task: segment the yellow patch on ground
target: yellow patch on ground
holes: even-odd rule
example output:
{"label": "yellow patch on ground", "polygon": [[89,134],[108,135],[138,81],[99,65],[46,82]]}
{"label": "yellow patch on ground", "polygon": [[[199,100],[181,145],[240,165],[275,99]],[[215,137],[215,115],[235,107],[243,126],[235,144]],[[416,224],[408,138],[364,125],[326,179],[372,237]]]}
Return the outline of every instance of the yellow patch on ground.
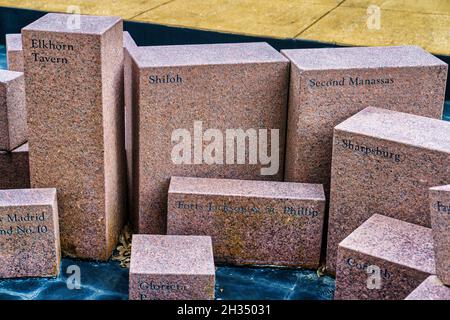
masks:
{"label": "yellow patch on ground", "polygon": [[381,10],[380,21],[380,29],[368,28],[368,16],[366,8],[359,8],[339,7],[319,21],[310,28],[298,36],[298,38],[314,40],[347,45],[374,46],[401,45],[418,45],[431,52],[437,54],[450,54],[450,16],[397,11]]}
{"label": "yellow patch on ground", "polygon": [[347,0],[341,5],[344,7],[353,7],[366,8],[370,5],[377,5],[382,9],[391,10],[395,10],[411,12],[422,13],[428,13],[450,15],[450,0],[383,0]]}

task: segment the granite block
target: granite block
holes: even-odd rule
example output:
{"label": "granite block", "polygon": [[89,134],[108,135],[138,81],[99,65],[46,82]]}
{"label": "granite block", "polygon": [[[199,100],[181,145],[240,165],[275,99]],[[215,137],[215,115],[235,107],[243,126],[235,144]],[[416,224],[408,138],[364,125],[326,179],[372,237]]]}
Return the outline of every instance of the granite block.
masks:
{"label": "granite block", "polygon": [[25,144],[13,150],[12,152],[0,151],[0,190],[7,189],[25,189],[30,188],[29,163],[28,145],[29,144]]}
{"label": "granite block", "polygon": [[20,72],[24,72],[24,65],[23,56],[22,43],[21,34],[6,34],[6,40],[7,60],[8,70]]}
{"label": "granite block", "polygon": [[279,181],[283,180],[285,121],[286,117],[289,64],[288,60],[266,43],[237,43],[231,44],[188,45],[174,46],[139,47],[131,52],[133,81],[133,148],[133,202],[135,206],[133,217],[136,233],[166,233],[167,193],[171,176],[188,176],[208,178],[236,178],[250,180],[274,180]]}
{"label": "granite block", "polygon": [[243,265],[273,265],[302,267],[314,269],[319,267],[325,205],[325,197],[322,185],[265,181],[178,177],[172,177],[169,187],[167,233],[183,235],[206,235],[212,237],[215,262]]}
{"label": "granite block", "polygon": [[411,46],[402,46],[398,47],[377,47],[335,48],[282,50],[283,54],[291,60],[291,73],[286,156],[285,181],[317,183],[324,184],[328,195],[332,153],[333,128],[342,121],[369,106],[389,109],[438,119],[442,119],[448,65],[419,47]]}
{"label": "granite block", "polygon": [[430,188],[429,194],[430,196],[431,222],[433,232],[434,246],[436,258],[436,274],[443,283],[450,286],[450,184],[448,185]]}
{"label": "granite block", "polygon": [[133,234],[130,271],[129,300],[214,300],[215,272],[211,238],[203,236],[134,235]]}
{"label": "granite block", "polygon": [[337,247],[341,241],[373,214],[377,213],[427,227],[431,227],[428,193],[428,189],[433,186],[450,183],[450,122],[378,108],[369,107],[335,127],[334,135],[327,251],[327,267],[332,274],[335,269]]}
{"label": "granite block", "polygon": [[101,260],[107,260],[115,248],[125,217],[124,205],[126,194],[126,173],[124,137],[123,84],[123,22],[117,17],[80,16],[80,27],[75,29],[71,23],[73,15],[50,13],[22,29],[22,35],[24,55],[29,130],[31,187],[58,187],[61,230],[62,252],[72,257]]}
{"label": "granite block", "polygon": [[56,189],[26,189],[0,190],[0,278],[43,277],[55,277],[59,274],[60,266],[60,246],[58,216],[57,197]]}
{"label": "granite block", "polygon": [[430,275],[435,273],[435,264],[431,229],[377,214],[374,214],[365,222],[339,244],[337,264],[335,300],[402,300]]}
{"label": "granite block", "polygon": [[450,300],[450,288],[442,283],[437,276],[434,275],[429,277],[423,282],[412,292],[407,296],[405,300]]}
{"label": "granite block", "polygon": [[6,151],[10,151],[18,147],[27,141],[27,113],[25,101],[25,97],[24,78],[23,73],[19,72],[4,70],[0,70],[0,150]]}

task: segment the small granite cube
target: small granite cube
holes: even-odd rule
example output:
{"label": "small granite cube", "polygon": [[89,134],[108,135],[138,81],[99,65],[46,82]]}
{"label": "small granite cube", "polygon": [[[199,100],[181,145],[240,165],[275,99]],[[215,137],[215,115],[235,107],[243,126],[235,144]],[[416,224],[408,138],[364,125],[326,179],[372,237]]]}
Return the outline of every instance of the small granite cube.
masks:
{"label": "small granite cube", "polygon": [[5,189],[25,189],[30,188],[29,164],[28,151],[28,144],[25,144],[13,150],[12,152],[0,151],[0,190]]}
{"label": "small granite cube", "polygon": [[209,300],[214,299],[215,281],[215,270],[211,238],[206,236],[176,236],[154,235],[133,235],[132,242],[130,273],[129,296],[130,300]]}
{"label": "small granite cube", "polygon": [[328,237],[327,250],[327,269],[332,273],[335,269],[337,247],[341,241],[373,214],[377,213],[427,227],[431,227],[428,191],[430,187],[450,183],[450,122],[378,108],[369,107],[336,126],[334,133]]}
{"label": "small granite cube", "polygon": [[412,292],[407,296],[405,300],[450,300],[450,287],[443,284],[437,276],[434,275],[429,277],[423,282]]}
{"label": "small granite cube", "polygon": [[23,56],[22,43],[21,34],[7,34],[6,37],[7,61],[8,70],[22,72],[24,72],[24,63]]}
{"label": "small granite cube", "polygon": [[11,71],[7,70],[0,70],[0,150],[6,151],[10,151],[18,147],[27,141],[27,113],[25,101],[25,92],[24,77],[22,72]]}
{"label": "small granite cube", "polygon": [[319,268],[325,207],[325,197],[322,185],[265,181],[172,177],[169,185],[167,234],[192,235],[206,235],[212,238],[216,262],[244,265],[275,265],[311,268]]}
{"label": "small granite cube", "polygon": [[376,214],[371,217],[339,244],[337,264],[335,299],[346,300],[402,300],[430,275],[435,274],[435,264],[431,229],[381,215]]}
{"label": "small granite cube", "polygon": [[60,246],[58,216],[57,197],[56,189],[16,189],[14,190],[0,190],[0,278],[39,277],[55,277],[59,274],[60,266]]}
{"label": "small granite cube", "polygon": [[433,232],[434,246],[436,258],[436,273],[440,280],[446,285],[450,285],[450,184],[431,188],[430,189],[431,224]]}
{"label": "small granite cube", "polygon": [[384,108],[438,119],[442,118],[448,68],[447,64],[419,47],[413,46],[397,46],[395,47],[369,47],[302,49],[282,50],[283,54],[291,60],[290,98],[288,112],[288,128],[286,146],[286,157],[285,180],[292,181],[324,184],[328,194],[332,154],[333,127],[368,106]]}

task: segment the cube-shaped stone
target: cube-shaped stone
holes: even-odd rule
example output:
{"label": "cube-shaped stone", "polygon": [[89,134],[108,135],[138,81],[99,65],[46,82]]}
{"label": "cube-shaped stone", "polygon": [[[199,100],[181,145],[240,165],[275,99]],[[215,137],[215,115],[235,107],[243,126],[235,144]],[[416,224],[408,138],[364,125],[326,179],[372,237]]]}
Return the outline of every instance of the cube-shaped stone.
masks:
{"label": "cube-shaped stone", "polygon": [[172,177],[169,188],[167,233],[177,235],[206,235],[212,237],[215,258],[216,262],[244,265],[274,265],[313,268],[319,268],[325,207],[325,197],[322,185],[263,181],[200,178]]}
{"label": "cube-shaped stone", "polygon": [[443,283],[450,286],[450,184],[447,185],[430,188],[430,198],[431,222],[433,233],[434,245],[436,260],[436,274]]}
{"label": "cube-shaped stone", "polygon": [[6,34],[6,39],[7,61],[8,70],[22,72],[24,72],[24,63],[23,58],[22,41],[21,34]]}
{"label": "cube-shaped stone", "polygon": [[237,43],[233,44],[222,44],[138,47],[131,51],[132,64],[133,106],[133,188],[134,222],[136,233],[166,233],[167,193],[171,176],[189,176],[209,178],[236,178],[250,180],[283,180],[285,121],[286,117],[289,64],[288,60],[266,43]]}
{"label": "cube-shaped stone", "polygon": [[327,191],[329,188],[332,151],[333,128],[342,121],[369,106],[385,108],[397,111],[442,119],[448,65],[419,47],[411,46],[401,46],[399,47],[367,47],[282,50],[282,53],[291,60],[291,73],[287,139],[286,144],[286,160],[285,177],[286,181],[292,181],[324,184]]}
{"label": "cube-shaped stone", "polygon": [[405,300],[450,300],[450,287],[443,284],[437,276],[433,275],[434,276],[430,276],[423,282],[412,292],[407,296]]}
{"label": "cube-shaped stone", "polygon": [[29,165],[28,144],[24,144],[10,152],[0,151],[0,190],[5,189],[25,189],[30,188]]}
{"label": "cube-shaped stone", "polygon": [[339,244],[337,266],[335,299],[346,300],[402,300],[430,275],[435,273],[435,264],[431,229],[381,215],[376,214],[371,217]]}
{"label": "cube-shaped stone", "polygon": [[428,189],[433,186],[450,183],[450,122],[382,109],[369,107],[335,127],[334,135],[327,254],[327,267],[330,272],[335,271],[337,245],[347,236],[373,214],[377,213],[427,227],[431,226],[429,208]]}
{"label": "cube-shaped stone", "polygon": [[153,235],[133,235],[130,270],[129,300],[210,300],[214,298],[215,282],[215,271],[211,238],[204,236],[175,236]]}
{"label": "cube-shaped stone", "polygon": [[62,248],[65,255],[81,258],[107,260],[116,246],[125,216],[124,203],[126,196],[126,176],[124,136],[123,83],[123,23],[119,17],[78,16],[52,13],[46,15],[22,29],[29,131],[31,187],[58,187]]}
{"label": "cube-shaped stone", "polygon": [[12,190],[0,190],[0,278],[41,277],[55,277],[59,274],[60,266],[60,247],[57,200],[56,189],[16,189]]}
{"label": "cube-shaped stone", "polygon": [[24,78],[23,73],[19,72],[4,70],[0,70],[0,150],[5,151],[10,151],[18,147],[27,141],[27,111],[25,101],[25,95]]}

